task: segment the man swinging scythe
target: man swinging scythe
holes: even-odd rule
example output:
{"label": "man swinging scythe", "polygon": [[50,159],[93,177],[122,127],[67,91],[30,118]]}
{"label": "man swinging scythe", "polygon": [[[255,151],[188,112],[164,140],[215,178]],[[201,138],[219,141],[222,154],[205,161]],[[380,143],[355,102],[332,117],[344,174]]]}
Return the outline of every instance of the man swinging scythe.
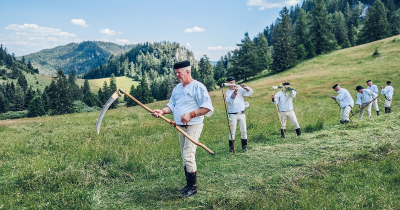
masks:
{"label": "man swinging scythe", "polygon": [[331,96],[331,97],[337,104],[337,101],[340,101],[340,105],[338,104],[341,110],[340,120],[340,124],[345,124],[349,123],[350,118],[349,115],[352,110],[352,109],[354,106],[354,101],[349,92],[349,91],[343,88],[342,88],[337,84],[336,84],[332,87],[338,94],[338,96]]}
{"label": "man swinging scythe", "polygon": [[[176,128],[180,132],[179,137],[183,162],[187,184],[184,188],[180,189],[181,193],[178,197],[183,198],[197,194],[197,190],[196,177],[197,167],[195,159],[195,152],[198,145],[208,151],[210,154],[215,155],[212,151],[198,141],[203,128],[203,122],[204,116],[211,116],[214,110],[211,101],[211,99],[205,86],[192,78],[190,72],[191,70],[189,61],[183,61],[174,65],[178,79],[181,83],[176,86],[173,91],[169,102],[165,108],[153,111],[141,103],[129,94],[121,89],[119,91],[129,97],[149,112],[151,112],[154,117],[161,118]],[[120,97],[117,90],[107,102],[102,111],[98,119],[97,126],[97,131],[99,132],[101,121],[106,111],[113,102]],[[163,116],[161,115],[174,113],[174,121],[171,121]]]}

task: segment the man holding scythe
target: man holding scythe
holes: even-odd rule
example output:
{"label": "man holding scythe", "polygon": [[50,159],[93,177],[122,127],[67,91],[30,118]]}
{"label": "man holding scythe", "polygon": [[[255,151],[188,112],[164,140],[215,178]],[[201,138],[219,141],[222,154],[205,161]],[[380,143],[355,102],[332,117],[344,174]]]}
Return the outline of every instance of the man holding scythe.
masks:
{"label": "man holding scythe", "polygon": [[[366,88],[369,90],[370,90],[376,94],[378,94],[378,89],[377,85],[373,85],[371,80],[369,80],[366,82],[368,87]],[[376,111],[378,117],[379,114],[379,111],[378,100],[374,100],[372,103],[372,104],[374,107]]]}
{"label": "man holding scythe", "polygon": [[[151,114],[155,117],[161,115],[173,113],[174,115],[174,121],[191,137],[198,142],[203,128],[203,122],[204,116],[208,117],[212,115],[214,109],[206,87],[201,83],[193,79],[191,75],[191,68],[190,63],[188,60],[174,64],[175,73],[180,83],[173,89],[171,97],[165,108],[156,110]],[[178,197],[182,198],[188,197],[197,194],[197,186],[196,181],[197,167],[195,159],[195,155],[197,146],[184,136],[183,134],[179,133],[179,138],[183,163],[187,184],[184,188],[178,190],[182,192]]]}
{"label": "man holding scythe", "polygon": [[279,112],[281,117],[281,132],[282,138],[286,138],[285,137],[286,119],[289,118],[290,122],[291,121],[295,128],[297,135],[297,136],[301,136],[301,130],[294,111],[293,108],[293,98],[297,95],[297,91],[294,89],[289,87],[290,83],[284,81],[283,86],[284,86],[281,91],[277,92],[276,95],[272,94],[272,102],[277,104],[279,108]]}
{"label": "man holding scythe", "polygon": [[372,103],[378,96],[378,94],[376,94],[373,92],[367,89],[365,89],[361,86],[357,86],[355,90],[358,92],[357,97],[356,105],[359,105],[360,110],[358,119],[361,120],[363,116],[364,109],[367,109],[367,117],[370,118],[371,118],[371,109]]}
{"label": "man holding scythe", "polygon": [[[229,88],[225,93],[226,99],[228,106],[228,111],[231,121],[232,119],[231,130],[231,135],[229,135],[229,148],[230,152],[234,152],[234,142],[236,130],[237,123],[239,120],[239,125],[241,133],[241,141],[243,150],[247,151],[247,130],[246,123],[245,108],[245,104],[244,97],[249,96],[253,94],[253,90],[245,84],[239,85],[241,86],[235,85],[235,77],[229,77],[226,81],[228,82]],[[232,135],[232,140],[231,138]]]}
{"label": "man holding scythe", "polygon": [[345,124],[349,123],[350,118],[349,117],[349,113],[351,112],[352,108],[354,105],[354,101],[349,92],[349,91],[343,88],[342,88],[337,84],[336,84],[332,87],[338,94],[338,96],[332,96],[330,97],[334,100],[340,101],[341,114],[340,117],[340,124]]}

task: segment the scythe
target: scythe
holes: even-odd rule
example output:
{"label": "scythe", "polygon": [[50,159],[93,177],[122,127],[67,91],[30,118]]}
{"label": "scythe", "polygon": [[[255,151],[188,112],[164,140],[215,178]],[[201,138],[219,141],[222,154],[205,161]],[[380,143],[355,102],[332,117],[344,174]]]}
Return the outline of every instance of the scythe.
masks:
{"label": "scythe", "polygon": [[[99,134],[101,122],[106,112],[113,102],[122,96],[119,93],[119,92],[126,95],[138,104],[143,108],[147,110],[148,112],[153,113],[154,111],[149,108],[136,99],[128,93],[121,89],[119,89],[111,95],[107,102],[104,106],[98,118],[96,126],[97,126],[97,130],[98,134]],[[198,146],[202,147],[204,149],[212,155],[216,154],[204,145],[196,141],[192,138],[178,126],[177,125],[174,121],[172,121],[161,115],[159,115],[159,117],[170,124],[180,132],[187,138],[192,142]]]}

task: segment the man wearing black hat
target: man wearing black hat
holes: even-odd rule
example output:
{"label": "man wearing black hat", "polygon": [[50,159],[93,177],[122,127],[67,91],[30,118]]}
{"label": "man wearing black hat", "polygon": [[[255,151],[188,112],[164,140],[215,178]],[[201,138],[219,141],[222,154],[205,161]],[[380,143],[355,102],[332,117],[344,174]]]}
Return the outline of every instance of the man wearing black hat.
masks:
{"label": "man wearing black hat", "polygon": [[338,94],[338,96],[334,97],[335,96],[331,96],[332,99],[340,101],[341,114],[340,117],[340,124],[345,124],[349,122],[349,113],[351,112],[352,108],[354,105],[354,101],[349,92],[349,91],[343,88],[342,88],[337,84],[336,84],[332,87]]}
{"label": "man wearing black hat", "polygon": [[240,86],[235,85],[235,77],[229,77],[226,81],[231,84],[225,94],[228,106],[228,110],[229,116],[231,120],[231,124],[232,140],[229,134],[229,148],[230,152],[234,152],[234,142],[236,130],[237,121],[239,121],[239,125],[241,133],[241,141],[243,150],[247,151],[247,129],[246,124],[245,107],[244,96],[249,96],[253,94],[253,90],[245,84],[241,84]]}
{"label": "man wearing black hat", "polygon": [[391,85],[391,81],[386,81],[387,85],[384,89],[382,85],[381,88],[382,88],[381,93],[381,94],[385,96],[385,113],[390,113],[391,111],[391,104],[394,92],[394,88]]}
{"label": "man wearing black hat", "polygon": [[287,118],[287,116],[294,126],[298,137],[299,136],[301,135],[301,132],[299,124],[297,120],[297,118],[293,109],[293,98],[297,95],[297,91],[294,89],[289,87],[290,83],[284,81],[283,86],[284,86],[276,95],[272,95],[272,102],[277,104],[279,108],[279,112],[281,117],[282,126],[281,128],[281,132],[282,138],[285,138],[286,118]]}
{"label": "man wearing black hat", "polygon": [[[204,116],[210,117],[214,111],[211,100],[206,87],[201,83],[193,79],[191,75],[190,61],[185,61],[174,64],[175,73],[180,83],[174,88],[168,104],[162,109],[156,110],[151,114],[155,117],[166,114],[173,113],[174,115],[174,121],[190,136],[196,141],[199,140],[203,127],[203,122]],[[183,188],[178,190],[182,192],[178,197],[183,198],[197,194],[197,167],[195,159],[195,155],[197,146],[184,136],[183,134],[179,133],[179,138],[181,150],[181,154],[183,161],[183,165],[186,177],[187,185]]]}
{"label": "man wearing black hat", "polygon": [[371,110],[372,102],[374,99],[375,101],[378,96],[378,95],[371,91],[367,89],[365,89],[361,86],[358,86],[356,87],[357,93],[358,91],[356,105],[359,105],[360,111],[358,119],[361,120],[363,116],[364,109],[367,109],[367,117],[370,118],[371,118]]}
{"label": "man wearing black hat", "polygon": [[[366,82],[368,86],[367,89],[375,93],[376,94],[378,94],[378,89],[377,85],[373,85],[371,80],[369,80]],[[372,103],[372,104],[374,107],[376,111],[377,115],[379,115],[379,110],[378,101],[376,100],[375,99]]]}

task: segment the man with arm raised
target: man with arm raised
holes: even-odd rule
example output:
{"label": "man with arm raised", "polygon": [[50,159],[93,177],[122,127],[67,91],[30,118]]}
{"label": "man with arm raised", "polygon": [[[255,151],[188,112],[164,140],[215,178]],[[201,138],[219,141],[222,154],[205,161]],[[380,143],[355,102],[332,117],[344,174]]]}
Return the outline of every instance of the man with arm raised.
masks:
{"label": "man with arm raised", "polygon": [[[151,114],[155,117],[161,115],[173,113],[174,115],[174,121],[190,136],[196,141],[198,142],[203,128],[203,122],[204,116],[208,117],[212,115],[214,109],[206,87],[201,83],[193,79],[191,75],[191,67],[189,61],[184,61],[174,64],[175,73],[180,83],[176,85],[172,92],[171,98],[165,108],[156,110]],[[186,177],[187,185],[178,191],[183,192],[178,196],[182,198],[188,197],[197,194],[197,186],[196,181],[197,167],[195,159],[195,155],[197,146],[184,136],[183,134],[179,133],[179,138],[182,158]]]}

